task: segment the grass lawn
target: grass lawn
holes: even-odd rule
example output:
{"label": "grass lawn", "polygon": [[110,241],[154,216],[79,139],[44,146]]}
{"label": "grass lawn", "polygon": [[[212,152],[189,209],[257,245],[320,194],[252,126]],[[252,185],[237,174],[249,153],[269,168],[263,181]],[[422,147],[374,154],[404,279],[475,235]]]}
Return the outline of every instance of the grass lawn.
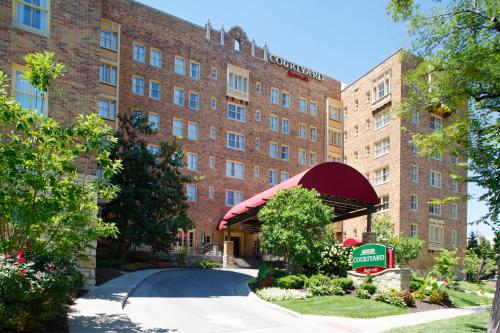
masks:
{"label": "grass lawn", "polygon": [[489,312],[482,312],[480,313],[474,314],[436,321],[429,323],[412,326],[406,326],[384,332],[386,333],[450,333],[454,332],[467,333],[485,333],[487,330],[489,316]]}
{"label": "grass lawn", "polygon": [[[463,281],[459,282],[459,284],[464,290],[473,291],[480,291],[480,288],[478,283],[466,282],[467,281]],[[492,286],[488,283],[483,283],[483,289],[485,293],[490,293],[494,294],[496,290],[496,288]]]}
{"label": "grass lawn", "polygon": [[285,301],[277,301],[273,303],[297,312],[303,314],[309,314],[329,316],[339,316],[357,318],[370,318],[394,315],[407,313],[407,309],[396,307],[385,303],[345,296],[318,296],[303,300]]}
{"label": "grass lawn", "polygon": [[452,302],[456,307],[460,307],[475,306],[492,304],[493,299],[484,297],[477,295],[460,292],[452,290],[446,290],[448,293]]}

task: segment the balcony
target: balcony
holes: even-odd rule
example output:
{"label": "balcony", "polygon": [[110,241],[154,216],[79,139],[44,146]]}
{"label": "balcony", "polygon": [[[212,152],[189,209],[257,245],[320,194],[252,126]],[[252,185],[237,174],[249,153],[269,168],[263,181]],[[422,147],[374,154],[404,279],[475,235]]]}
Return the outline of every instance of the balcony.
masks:
{"label": "balcony", "polygon": [[384,97],[379,98],[373,102],[372,102],[371,106],[372,112],[374,112],[378,110],[387,104],[391,102],[391,93],[389,93],[383,96]]}
{"label": "balcony", "polygon": [[227,92],[226,93],[228,97],[230,97],[247,102],[249,102],[249,93],[244,91],[232,88],[231,89],[228,85],[227,90]]}

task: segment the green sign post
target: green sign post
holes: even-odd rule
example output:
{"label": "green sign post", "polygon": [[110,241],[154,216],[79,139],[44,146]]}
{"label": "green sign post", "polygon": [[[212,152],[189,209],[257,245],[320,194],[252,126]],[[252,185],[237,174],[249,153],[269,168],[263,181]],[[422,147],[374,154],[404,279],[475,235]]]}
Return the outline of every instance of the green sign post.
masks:
{"label": "green sign post", "polygon": [[353,261],[352,266],[354,270],[359,273],[366,274],[370,274],[379,272],[384,270],[388,268],[392,268],[393,264],[393,249],[392,247],[380,244],[365,244],[353,250]]}

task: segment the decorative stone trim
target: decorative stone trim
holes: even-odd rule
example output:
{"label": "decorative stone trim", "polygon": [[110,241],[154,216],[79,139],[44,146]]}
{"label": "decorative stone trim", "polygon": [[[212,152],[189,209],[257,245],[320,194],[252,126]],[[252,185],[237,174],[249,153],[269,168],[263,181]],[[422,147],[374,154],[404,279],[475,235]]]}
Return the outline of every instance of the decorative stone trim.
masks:
{"label": "decorative stone trim", "polygon": [[223,268],[230,268],[234,267],[234,254],[233,249],[234,251],[234,246],[233,241],[225,241],[224,243],[223,262]]}
{"label": "decorative stone trim", "polygon": [[[378,290],[384,292],[388,292],[394,289],[399,291],[402,290],[409,290],[410,280],[410,276],[411,272],[409,269],[395,268],[393,269],[387,269],[381,272],[375,273],[371,275],[373,279],[373,283],[376,285]],[[363,283],[366,276],[365,274],[361,274],[354,271],[348,271],[348,277],[352,279],[356,288],[362,283]]]}

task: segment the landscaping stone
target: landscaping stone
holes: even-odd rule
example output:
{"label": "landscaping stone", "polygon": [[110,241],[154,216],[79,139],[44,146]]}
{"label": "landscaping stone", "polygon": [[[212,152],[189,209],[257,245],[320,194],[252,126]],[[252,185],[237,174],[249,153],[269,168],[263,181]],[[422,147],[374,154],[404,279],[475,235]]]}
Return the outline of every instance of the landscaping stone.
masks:
{"label": "landscaping stone", "polygon": [[[387,269],[381,272],[372,274],[373,282],[377,287],[377,291],[388,292],[393,289],[398,290],[409,290],[410,278],[411,271],[407,269],[396,268],[394,269]],[[361,274],[353,271],[348,271],[348,277],[352,279],[356,288],[360,286],[363,283],[366,276],[365,274]]]}

